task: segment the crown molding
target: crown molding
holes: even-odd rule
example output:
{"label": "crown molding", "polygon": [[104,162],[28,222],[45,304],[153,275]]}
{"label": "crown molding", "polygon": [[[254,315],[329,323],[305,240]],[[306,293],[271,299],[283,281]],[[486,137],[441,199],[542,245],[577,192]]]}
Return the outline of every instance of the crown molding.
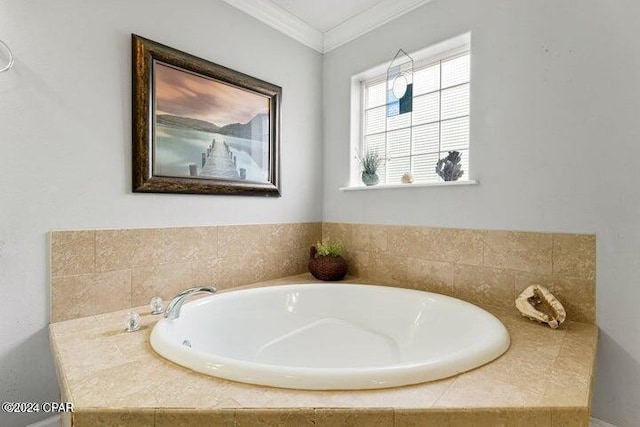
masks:
{"label": "crown molding", "polygon": [[362,12],[350,18],[324,33],[318,30],[269,0],[223,0],[227,3],[300,42],[305,45],[312,48],[321,53],[328,52],[425,4],[433,0],[383,0]]}
{"label": "crown molding", "polygon": [[343,22],[335,27],[324,33],[323,54],[340,46],[413,10],[433,0],[383,0],[359,14]]}
{"label": "crown molding", "polygon": [[323,54],[323,33],[319,31],[269,0],[223,0],[227,3],[248,14],[294,39],[303,44]]}

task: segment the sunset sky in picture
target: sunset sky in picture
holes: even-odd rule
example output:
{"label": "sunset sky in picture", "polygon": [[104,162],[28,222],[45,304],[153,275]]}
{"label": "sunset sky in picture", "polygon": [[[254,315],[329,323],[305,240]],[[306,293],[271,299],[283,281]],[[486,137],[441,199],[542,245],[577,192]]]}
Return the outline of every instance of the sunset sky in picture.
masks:
{"label": "sunset sky in picture", "polygon": [[233,123],[247,123],[258,114],[269,114],[269,98],[259,95],[218,82],[214,80],[176,69],[156,62],[155,67],[155,85],[156,114],[167,114],[207,121],[221,127]]}

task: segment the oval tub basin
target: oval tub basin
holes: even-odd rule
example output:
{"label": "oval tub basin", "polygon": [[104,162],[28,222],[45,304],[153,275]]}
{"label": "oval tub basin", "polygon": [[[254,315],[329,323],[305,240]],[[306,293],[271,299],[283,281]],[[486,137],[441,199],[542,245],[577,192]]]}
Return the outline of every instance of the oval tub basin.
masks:
{"label": "oval tub basin", "polygon": [[180,317],[174,320],[162,319],[155,326],[151,334],[151,345],[158,354],[178,364],[205,374],[241,382],[285,388],[321,390],[373,389],[399,386],[441,379],[478,367],[495,359],[508,349],[510,342],[508,331],[498,319],[481,308],[457,299],[438,294],[400,288],[353,284],[320,283],[263,287],[223,293],[195,300],[183,306]]}

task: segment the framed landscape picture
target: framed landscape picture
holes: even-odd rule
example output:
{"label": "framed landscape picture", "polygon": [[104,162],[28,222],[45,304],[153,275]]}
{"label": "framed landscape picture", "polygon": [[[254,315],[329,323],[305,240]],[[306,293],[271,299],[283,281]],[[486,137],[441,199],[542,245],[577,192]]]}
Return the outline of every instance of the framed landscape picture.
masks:
{"label": "framed landscape picture", "polygon": [[132,34],[133,90],[133,192],[151,192],[280,196],[279,164],[279,116],[281,88],[277,86],[138,36]]}

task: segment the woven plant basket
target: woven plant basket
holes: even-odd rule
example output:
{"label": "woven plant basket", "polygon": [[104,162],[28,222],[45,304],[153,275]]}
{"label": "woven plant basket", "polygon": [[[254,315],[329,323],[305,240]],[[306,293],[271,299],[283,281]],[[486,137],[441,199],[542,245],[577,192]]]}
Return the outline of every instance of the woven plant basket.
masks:
{"label": "woven plant basket", "polygon": [[345,260],[340,256],[321,256],[316,258],[316,254],[317,252],[315,246],[312,246],[310,250],[310,259],[308,267],[311,274],[318,279],[326,281],[337,281],[343,279],[347,273],[347,265]]}

